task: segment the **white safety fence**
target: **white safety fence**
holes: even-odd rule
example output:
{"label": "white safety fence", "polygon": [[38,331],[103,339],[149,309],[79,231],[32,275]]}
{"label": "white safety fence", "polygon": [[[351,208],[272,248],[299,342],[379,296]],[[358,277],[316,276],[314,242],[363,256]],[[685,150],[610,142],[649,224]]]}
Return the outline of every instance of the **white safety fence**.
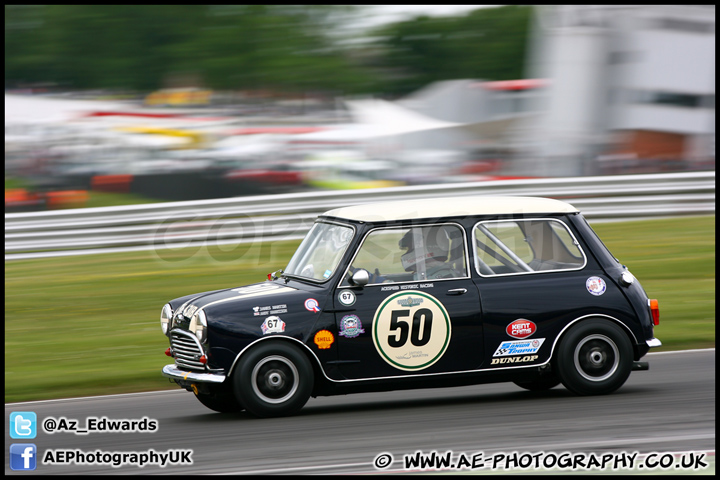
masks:
{"label": "white safety fence", "polygon": [[302,238],[319,214],[338,207],[389,200],[405,200],[455,196],[462,202],[462,197],[482,195],[508,195],[548,197],[567,201],[580,210],[590,222],[668,216],[715,214],[715,171],[658,174],[492,181],[362,190],[315,192],[126,206],[5,214],[5,260],[171,248]]}

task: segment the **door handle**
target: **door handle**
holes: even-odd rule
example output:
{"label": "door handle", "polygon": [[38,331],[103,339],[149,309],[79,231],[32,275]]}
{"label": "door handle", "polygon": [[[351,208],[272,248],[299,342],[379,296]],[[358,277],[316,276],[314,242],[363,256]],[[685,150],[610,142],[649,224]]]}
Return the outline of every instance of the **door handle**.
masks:
{"label": "door handle", "polygon": [[458,288],[456,289],[452,289],[447,291],[447,294],[450,295],[461,295],[467,293],[467,289],[463,288]]}

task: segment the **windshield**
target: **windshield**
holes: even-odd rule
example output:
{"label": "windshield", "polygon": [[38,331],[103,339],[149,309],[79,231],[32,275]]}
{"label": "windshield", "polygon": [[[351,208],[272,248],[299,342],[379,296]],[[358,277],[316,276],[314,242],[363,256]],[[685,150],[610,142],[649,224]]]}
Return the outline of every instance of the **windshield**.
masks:
{"label": "windshield", "polygon": [[313,226],[300,245],[284,271],[285,274],[323,281],[332,275],[343,256],[353,236],[353,229],[348,226],[327,223],[317,222]]}

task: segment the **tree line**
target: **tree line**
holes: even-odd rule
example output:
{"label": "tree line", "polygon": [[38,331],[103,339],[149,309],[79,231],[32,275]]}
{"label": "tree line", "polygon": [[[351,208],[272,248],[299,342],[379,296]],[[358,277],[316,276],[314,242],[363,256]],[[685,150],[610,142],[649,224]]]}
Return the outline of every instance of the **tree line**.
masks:
{"label": "tree line", "polygon": [[202,87],[223,90],[259,89],[292,92],[325,91],[340,94],[406,94],[433,81],[464,78],[499,80],[522,78],[532,6],[508,6],[478,9],[463,15],[444,17],[419,16],[411,19],[378,27],[359,36],[346,26],[365,13],[362,6],[286,5],[5,5],[5,87],[13,88],[36,84],[48,84],[67,89],[111,89],[149,91],[168,86],[173,80],[191,82]]}

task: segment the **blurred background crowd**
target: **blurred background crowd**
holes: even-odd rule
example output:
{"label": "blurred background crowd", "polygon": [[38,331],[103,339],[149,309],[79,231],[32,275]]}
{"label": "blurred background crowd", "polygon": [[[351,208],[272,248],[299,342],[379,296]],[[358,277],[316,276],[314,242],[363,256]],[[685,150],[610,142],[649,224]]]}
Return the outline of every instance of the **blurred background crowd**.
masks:
{"label": "blurred background crowd", "polygon": [[519,178],[626,174],[715,169],[715,5],[597,6],[486,6],[437,15],[428,12],[386,21],[372,21],[383,6],[174,5],[170,6],[5,5],[5,212],[333,189],[346,189]]}

